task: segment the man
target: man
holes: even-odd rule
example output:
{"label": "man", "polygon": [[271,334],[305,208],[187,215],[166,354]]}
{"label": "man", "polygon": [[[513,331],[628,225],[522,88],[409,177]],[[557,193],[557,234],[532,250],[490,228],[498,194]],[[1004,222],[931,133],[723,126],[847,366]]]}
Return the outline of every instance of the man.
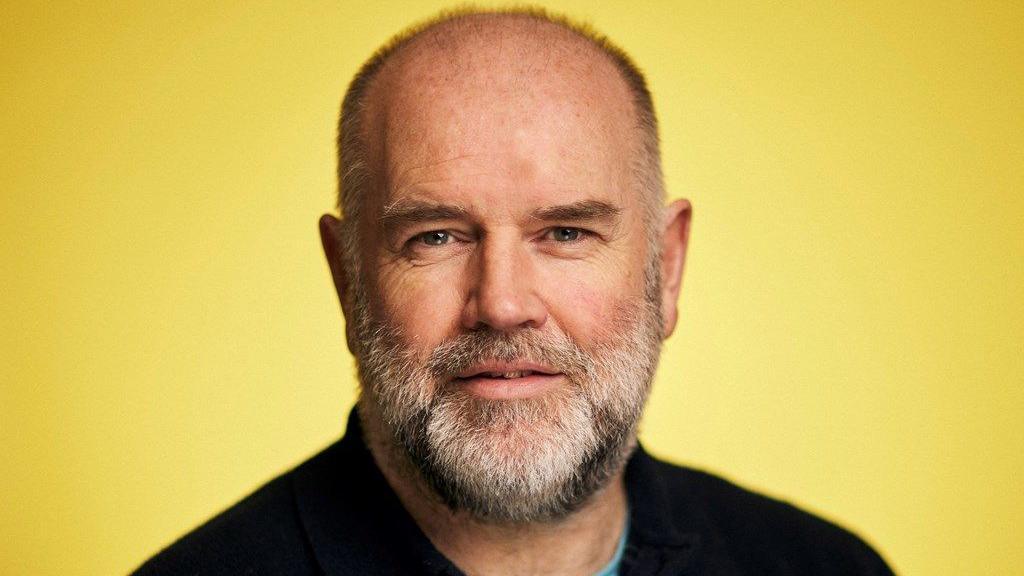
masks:
{"label": "man", "polygon": [[674,329],[691,212],[685,199],[664,206],[655,116],[643,77],[623,53],[590,32],[534,11],[449,15],[397,38],[374,56],[357,75],[344,99],[339,141],[342,220],[326,215],[321,221],[322,240],[345,315],[347,344],[358,361],[362,392],[344,440],[266,486],[161,553],[140,569],[139,574],[890,574],[879,556],[851,534],[788,505],[758,496],[708,475],[655,461],[636,446],[637,426],[657,364],[661,343]]}

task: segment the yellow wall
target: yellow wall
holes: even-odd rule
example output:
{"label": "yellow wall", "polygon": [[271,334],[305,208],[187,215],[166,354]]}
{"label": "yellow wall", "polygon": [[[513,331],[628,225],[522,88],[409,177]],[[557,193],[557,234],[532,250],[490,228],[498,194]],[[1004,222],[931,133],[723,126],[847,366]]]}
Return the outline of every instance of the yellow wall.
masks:
{"label": "yellow wall", "polygon": [[[1012,574],[1024,564],[1021,474],[1024,470],[1024,263],[1023,10],[1017,2],[657,2],[552,1],[550,5],[592,22],[630,50],[649,73],[661,119],[670,193],[693,199],[696,218],[679,331],[668,345],[642,436],[654,453],[717,471],[842,521],[878,545],[899,571],[909,574]],[[0,455],[0,574],[123,574],[171,539],[339,436],[355,391],[351,363],[343,351],[341,323],[316,235],[315,219],[333,206],[333,124],[341,93],[358,63],[392,32],[442,6],[431,2],[288,2],[6,3],[0,23],[0,198]]]}

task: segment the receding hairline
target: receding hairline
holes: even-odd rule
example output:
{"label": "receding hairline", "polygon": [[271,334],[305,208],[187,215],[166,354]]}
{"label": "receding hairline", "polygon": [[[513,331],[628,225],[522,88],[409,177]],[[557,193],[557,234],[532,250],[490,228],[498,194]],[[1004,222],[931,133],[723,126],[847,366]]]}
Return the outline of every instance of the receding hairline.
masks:
{"label": "receding hairline", "polygon": [[[521,51],[516,56],[523,59],[539,58],[545,60],[560,53],[568,52],[572,60],[577,63],[614,64],[608,52],[609,48],[614,49],[603,37],[584,25],[575,23],[563,17],[550,15],[538,9],[522,11],[468,11],[442,14],[400,33],[386,43],[367,63],[369,80],[365,94],[373,102],[379,97],[373,87],[393,73],[402,74],[395,68],[402,69],[406,62],[411,62],[414,68],[439,61],[444,67],[447,54],[486,52],[490,45],[510,40],[512,49]],[[510,57],[508,64],[516,65],[516,57]]]}
{"label": "receding hairline", "polygon": [[338,135],[339,157],[338,173],[339,181],[338,207],[348,216],[354,216],[361,204],[360,189],[366,187],[367,171],[365,122],[366,108],[373,98],[371,93],[378,78],[391,61],[400,58],[407,48],[412,48],[422,40],[432,40],[442,47],[447,37],[442,33],[454,27],[460,35],[501,35],[505,31],[494,22],[508,23],[508,29],[532,26],[588,50],[596,57],[612,64],[625,84],[640,135],[644,168],[644,178],[660,204],[662,193],[657,124],[651,96],[642,73],[624,51],[588,25],[576,22],[563,15],[553,14],[541,8],[526,7],[497,9],[464,8],[442,12],[434,17],[399,32],[374,53],[363,65],[350,84],[343,103]]}
{"label": "receding hairline", "polygon": [[[575,21],[564,15],[551,13],[540,7],[486,8],[467,7],[453,10],[447,10],[401,31],[389,39],[361,67],[349,89],[360,88],[365,96],[382,71],[392,62],[417,49],[442,50],[467,38],[499,38],[512,35],[525,29],[533,36],[547,35],[551,39],[561,40],[563,44],[571,44],[592,50],[592,54],[613,64],[626,76],[633,75],[642,90],[647,94],[646,83],[638,67],[624,51],[587,24]],[[542,49],[555,47],[553,42],[532,47]],[[627,77],[626,82],[634,89],[633,80]],[[429,46],[418,46],[424,41],[431,41]]]}

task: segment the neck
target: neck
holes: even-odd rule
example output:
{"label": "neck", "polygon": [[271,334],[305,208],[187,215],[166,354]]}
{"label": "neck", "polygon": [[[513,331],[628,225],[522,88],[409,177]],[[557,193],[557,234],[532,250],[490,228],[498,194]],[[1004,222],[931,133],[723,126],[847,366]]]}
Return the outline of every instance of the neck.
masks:
{"label": "neck", "polygon": [[548,522],[509,524],[482,521],[464,511],[454,511],[447,507],[426,483],[380,427],[380,419],[367,414],[362,417],[365,439],[377,465],[409,514],[435,547],[465,573],[471,576],[479,575],[556,574],[589,576],[596,573],[612,559],[626,522],[627,505],[622,469],[601,489],[592,495],[580,508],[564,518]]}

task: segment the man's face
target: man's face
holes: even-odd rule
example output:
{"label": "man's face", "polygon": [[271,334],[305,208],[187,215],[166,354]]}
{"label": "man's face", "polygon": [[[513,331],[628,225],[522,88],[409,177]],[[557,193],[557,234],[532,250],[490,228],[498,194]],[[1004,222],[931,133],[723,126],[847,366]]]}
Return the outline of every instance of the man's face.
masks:
{"label": "man's face", "polygon": [[369,147],[378,178],[360,225],[363,287],[353,287],[360,369],[367,401],[374,403],[381,428],[393,437],[431,485],[454,508],[499,521],[524,521],[560,517],[572,510],[619,469],[632,446],[636,426],[657,361],[661,335],[658,268],[633,167],[636,134],[626,88],[607,61],[560,62],[561,53],[544,62],[563,73],[537,72],[536,61],[497,66],[478,51],[452,76],[450,64],[410,56],[381,79],[375,91],[382,102],[368,111]]}

